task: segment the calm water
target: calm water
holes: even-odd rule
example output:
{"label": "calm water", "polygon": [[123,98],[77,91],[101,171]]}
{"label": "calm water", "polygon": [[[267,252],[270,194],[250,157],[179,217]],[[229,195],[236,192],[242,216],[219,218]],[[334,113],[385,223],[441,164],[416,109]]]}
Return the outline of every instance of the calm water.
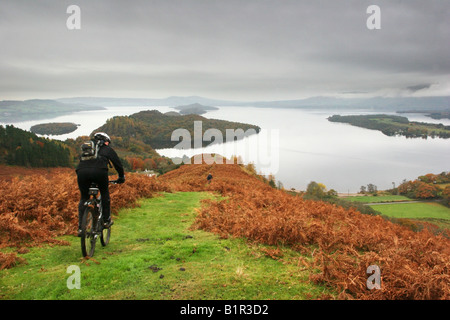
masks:
{"label": "calm water", "polygon": [[[340,192],[357,192],[361,185],[376,184],[379,190],[391,188],[393,182],[397,185],[404,179],[413,179],[420,175],[428,173],[437,173],[450,170],[450,139],[407,139],[403,137],[388,137],[377,131],[355,127],[345,124],[328,122],[327,117],[333,114],[369,114],[374,112],[364,110],[354,111],[347,110],[343,111],[256,108],[220,107],[219,110],[207,112],[204,117],[255,124],[262,128],[262,132],[237,142],[227,143],[205,148],[202,152],[215,152],[225,156],[240,155],[245,163],[252,162],[256,164],[257,170],[265,174],[273,173],[277,180],[282,182],[285,188],[305,189],[310,180],[320,182]],[[171,107],[111,107],[101,111],[82,112],[49,120],[49,122],[74,122],[81,125],[75,132],[57,138],[63,140],[89,134],[104,123],[107,119],[117,115],[128,115],[142,110],[155,109],[162,112],[173,111]],[[162,149],[157,152],[168,157],[199,154],[201,150],[188,150]],[[434,120],[419,114],[404,114],[409,120],[450,124],[450,120]],[[32,125],[46,121],[39,120],[13,124],[28,131]]]}

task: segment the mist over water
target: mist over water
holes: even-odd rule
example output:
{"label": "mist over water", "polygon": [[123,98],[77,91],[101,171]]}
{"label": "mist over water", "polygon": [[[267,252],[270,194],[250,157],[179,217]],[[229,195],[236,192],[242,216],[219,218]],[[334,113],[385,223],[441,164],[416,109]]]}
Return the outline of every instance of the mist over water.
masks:
{"label": "mist over water", "polygon": [[[378,131],[359,128],[346,124],[329,122],[326,118],[334,114],[366,114],[381,113],[365,110],[320,110],[231,107],[226,106],[202,115],[208,118],[240,122],[257,125],[262,128],[261,133],[247,137],[242,140],[193,150],[162,149],[156,150],[162,155],[172,157],[192,156],[201,152],[219,153],[226,157],[237,155],[241,156],[245,163],[253,162],[259,172],[266,174],[272,173],[287,189],[293,188],[304,190],[310,181],[322,182],[329,189],[334,189],[340,192],[357,192],[362,185],[375,184],[379,190],[391,188],[394,182],[397,187],[403,179],[414,179],[418,176],[428,173],[437,173],[450,170],[450,139],[408,139],[404,137],[388,137]],[[104,110],[88,111],[46,120],[12,123],[17,127],[27,130],[34,124],[49,122],[73,122],[81,126],[72,133],[50,138],[63,140],[89,134],[113,116],[128,115],[144,110],[174,111],[174,108],[157,106],[116,107],[112,106]],[[401,114],[413,121],[418,121],[450,124],[449,120],[435,120],[420,114]]]}

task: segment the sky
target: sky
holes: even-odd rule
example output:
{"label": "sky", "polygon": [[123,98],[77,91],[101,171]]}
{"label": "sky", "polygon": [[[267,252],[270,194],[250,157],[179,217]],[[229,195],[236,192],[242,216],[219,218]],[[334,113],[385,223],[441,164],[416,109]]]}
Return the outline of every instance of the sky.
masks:
{"label": "sky", "polygon": [[[132,0],[128,1],[108,0],[34,0],[0,0],[0,100],[50,99],[87,96],[96,97],[164,98],[170,96],[201,96],[210,98],[248,101],[300,99],[315,96],[359,97],[380,96],[431,96],[450,95],[450,1],[436,0],[309,0]],[[80,9],[79,20],[67,10],[70,5],[77,5]],[[67,21],[80,21],[80,29],[68,29]],[[370,5],[378,5],[380,16],[366,11]],[[379,24],[380,29],[368,29],[367,21]]]}

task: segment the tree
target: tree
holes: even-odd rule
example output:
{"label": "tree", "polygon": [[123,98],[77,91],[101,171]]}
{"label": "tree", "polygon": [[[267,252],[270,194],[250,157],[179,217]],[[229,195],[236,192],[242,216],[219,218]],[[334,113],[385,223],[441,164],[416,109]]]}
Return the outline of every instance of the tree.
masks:
{"label": "tree", "polygon": [[331,197],[335,197],[338,196],[338,192],[336,190],[332,189],[331,189],[327,192],[327,196]]}
{"label": "tree", "polygon": [[377,191],[377,186],[371,183],[367,185],[367,191],[370,193],[376,193]]}
{"label": "tree", "polygon": [[449,207],[450,207],[450,186],[446,186],[446,187],[442,193],[443,203],[445,205]]}
{"label": "tree", "polygon": [[284,186],[282,182],[280,181],[278,181],[277,184],[277,188],[281,190],[285,189],[284,188]]}
{"label": "tree", "polygon": [[437,198],[441,189],[436,185],[432,183],[426,183],[422,181],[418,180],[408,181],[401,184],[398,188],[399,193],[406,196],[411,198],[422,199],[430,199]]}
{"label": "tree", "polygon": [[312,196],[319,198],[323,198],[325,195],[326,190],[326,186],[320,183],[318,183],[314,181],[313,181],[309,183],[307,187],[306,194]]}
{"label": "tree", "polygon": [[147,169],[151,170],[156,169],[157,166],[155,161],[153,159],[149,158],[147,158],[146,160],[145,158],[144,164],[144,168]]}
{"label": "tree", "polygon": [[276,184],[274,175],[270,174],[268,178],[269,182],[269,186],[273,187],[271,188],[276,188]]}
{"label": "tree", "polygon": [[419,181],[416,185],[415,194],[415,198],[424,199],[430,199],[435,198],[437,197],[440,190],[440,188],[432,184],[428,184],[421,181]]}
{"label": "tree", "polygon": [[438,176],[433,174],[425,174],[427,175],[419,176],[418,179],[419,180],[426,183],[436,183]]}

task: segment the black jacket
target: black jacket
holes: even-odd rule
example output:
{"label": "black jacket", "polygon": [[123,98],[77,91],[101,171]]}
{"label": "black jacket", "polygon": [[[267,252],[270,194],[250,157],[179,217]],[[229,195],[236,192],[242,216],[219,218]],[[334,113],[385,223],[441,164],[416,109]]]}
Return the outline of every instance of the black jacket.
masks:
{"label": "black jacket", "polygon": [[90,160],[84,161],[80,161],[79,165],[77,166],[76,171],[83,168],[95,168],[104,169],[108,170],[108,163],[111,162],[120,177],[124,177],[124,171],[123,166],[116,152],[110,147],[106,145],[102,145],[99,150],[97,159]]}

